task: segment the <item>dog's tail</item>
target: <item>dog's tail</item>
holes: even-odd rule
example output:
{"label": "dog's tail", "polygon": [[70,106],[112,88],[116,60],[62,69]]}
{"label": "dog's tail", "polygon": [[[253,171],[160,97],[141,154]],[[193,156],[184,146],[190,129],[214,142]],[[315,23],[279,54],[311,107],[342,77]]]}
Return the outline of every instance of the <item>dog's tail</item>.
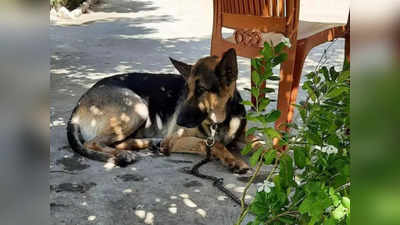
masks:
{"label": "dog's tail", "polygon": [[70,145],[73,150],[81,155],[94,160],[105,162],[114,157],[113,155],[108,153],[97,151],[91,150],[84,146],[85,141],[81,134],[81,132],[80,125],[72,122],[72,119],[75,113],[76,109],[77,108],[75,108],[72,113],[67,125],[67,135],[68,141]]}

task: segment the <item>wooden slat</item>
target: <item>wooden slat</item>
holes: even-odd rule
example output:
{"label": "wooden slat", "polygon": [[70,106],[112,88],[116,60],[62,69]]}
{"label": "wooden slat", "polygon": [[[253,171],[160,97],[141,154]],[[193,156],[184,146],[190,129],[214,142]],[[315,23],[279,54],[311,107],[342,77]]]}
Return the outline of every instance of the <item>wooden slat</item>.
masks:
{"label": "wooden slat", "polygon": [[270,8],[269,10],[270,3],[269,5],[269,0],[263,0],[262,3],[262,16],[270,16]]}
{"label": "wooden slat", "polygon": [[277,5],[276,4],[276,0],[271,0],[271,4],[270,8],[271,12],[271,16],[277,16],[276,13]]}
{"label": "wooden slat", "polygon": [[279,15],[278,16],[282,17],[286,16],[284,14],[284,3],[285,5],[284,0],[279,0],[279,5],[278,9],[279,11]]}
{"label": "wooden slat", "polygon": [[239,12],[240,14],[244,14],[244,9],[243,2],[240,0],[238,0],[239,8]]}
{"label": "wooden slat", "polygon": [[260,1],[258,0],[254,0],[254,4],[255,8],[256,16],[261,16],[261,11],[260,8],[261,10]]}
{"label": "wooden slat", "polygon": [[233,12],[231,13],[238,13],[238,3],[237,5],[238,1],[237,0],[233,0]]}
{"label": "wooden slat", "polygon": [[249,15],[250,14],[249,7],[249,1],[251,0],[246,0],[245,2],[244,0],[242,4],[244,5],[244,14]]}
{"label": "wooden slat", "polygon": [[222,0],[222,8],[223,8],[222,12],[230,13],[228,12],[230,12],[229,9],[229,0]]}
{"label": "wooden slat", "polygon": [[228,12],[230,13],[233,13],[233,9],[232,2],[231,0],[226,0],[226,1],[228,5],[228,10],[229,8]]}
{"label": "wooden slat", "polygon": [[256,15],[256,12],[254,6],[254,0],[249,0],[249,9],[250,13],[248,14],[255,15]]}
{"label": "wooden slat", "polygon": [[271,31],[279,33],[285,33],[286,29],[286,19],[284,18],[261,17],[259,16],[243,15],[223,13],[222,16],[222,26],[227,27],[233,29],[255,29],[259,30],[263,32],[267,32]]}

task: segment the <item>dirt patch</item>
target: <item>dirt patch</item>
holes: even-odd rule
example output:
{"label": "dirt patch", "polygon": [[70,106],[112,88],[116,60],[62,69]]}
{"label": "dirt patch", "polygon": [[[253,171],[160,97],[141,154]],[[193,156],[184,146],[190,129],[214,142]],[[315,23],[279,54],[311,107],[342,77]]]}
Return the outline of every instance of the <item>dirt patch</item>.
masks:
{"label": "dirt patch", "polygon": [[56,185],[50,185],[50,191],[57,192],[55,193],[64,192],[71,192],[84,193],[86,192],[93,187],[96,186],[96,183],[91,182],[89,183],[83,183],[79,184],[69,183],[63,183]]}
{"label": "dirt patch", "polygon": [[183,185],[183,186],[188,188],[193,187],[199,187],[204,185],[200,182],[195,180],[188,182],[184,184]]}
{"label": "dirt patch", "polygon": [[117,179],[122,181],[125,182],[129,182],[136,181],[134,182],[143,181],[145,177],[140,175],[130,174],[123,174],[125,175],[120,175],[116,176]]}
{"label": "dirt patch", "polygon": [[81,158],[78,156],[74,156],[70,158],[63,158],[56,161],[56,164],[59,165],[63,165],[64,169],[68,171],[80,171],[88,168],[91,167],[87,164],[82,163],[79,159]]}

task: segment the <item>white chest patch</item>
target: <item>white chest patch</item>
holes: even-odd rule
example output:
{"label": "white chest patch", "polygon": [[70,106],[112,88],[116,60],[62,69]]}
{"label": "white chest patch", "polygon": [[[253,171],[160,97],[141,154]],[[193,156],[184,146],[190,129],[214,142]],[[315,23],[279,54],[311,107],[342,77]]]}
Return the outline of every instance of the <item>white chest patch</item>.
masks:
{"label": "white chest patch", "polygon": [[159,115],[157,113],[156,116],[156,120],[157,128],[158,130],[162,130],[163,126],[162,121]]}
{"label": "white chest patch", "polygon": [[239,129],[241,123],[241,119],[238,117],[233,117],[229,123],[229,127],[227,132],[224,138],[224,143],[228,144],[229,143],[236,137],[238,129]]}

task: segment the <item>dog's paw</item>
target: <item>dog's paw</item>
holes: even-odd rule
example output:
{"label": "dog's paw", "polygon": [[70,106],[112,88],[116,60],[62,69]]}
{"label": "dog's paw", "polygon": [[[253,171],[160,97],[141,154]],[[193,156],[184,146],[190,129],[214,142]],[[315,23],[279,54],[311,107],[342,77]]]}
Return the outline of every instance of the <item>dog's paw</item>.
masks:
{"label": "dog's paw", "polygon": [[170,154],[169,150],[168,143],[163,141],[164,142],[160,142],[159,148],[159,152],[167,156],[171,155]]}
{"label": "dog's paw", "polygon": [[162,154],[161,153],[161,142],[156,142],[158,143],[153,143],[149,146],[149,150],[155,154],[158,155]]}
{"label": "dog's paw", "polygon": [[233,162],[229,164],[228,164],[230,169],[233,173],[240,174],[244,174],[248,172],[250,168],[249,167],[246,163],[239,161],[235,161]]}
{"label": "dog's paw", "polygon": [[137,155],[133,152],[124,150],[119,152],[115,155],[115,159],[114,160],[116,165],[117,165],[121,167],[125,167],[128,165],[133,163],[137,161]]}
{"label": "dog's paw", "polygon": [[233,170],[233,173],[239,174],[243,174],[247,173],[250,169],[251,168],[245,167],[241,168],[237,168]]}

